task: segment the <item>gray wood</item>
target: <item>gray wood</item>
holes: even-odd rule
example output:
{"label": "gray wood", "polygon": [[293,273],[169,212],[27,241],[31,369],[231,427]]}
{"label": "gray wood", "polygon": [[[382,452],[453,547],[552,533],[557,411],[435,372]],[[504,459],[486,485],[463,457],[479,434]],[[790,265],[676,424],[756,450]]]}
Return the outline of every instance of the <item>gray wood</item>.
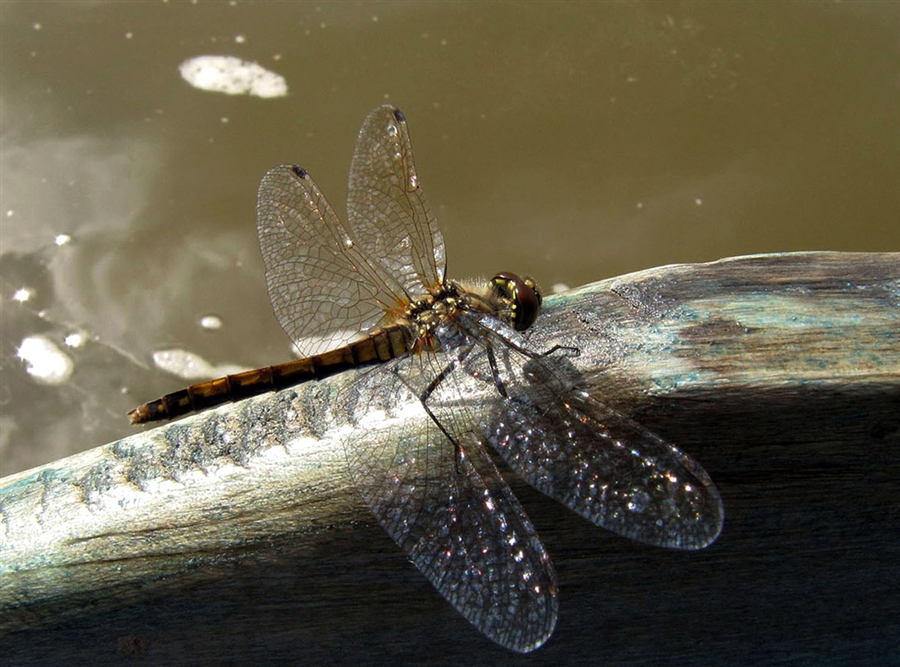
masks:
{"label": "gray wood", "polygon": [[719,542],[701,552],[677,552],[640,545],[605,532],[511,478],[558,569],[561,591],[559,623],[548,645],[527,657],[511,655],[482,637],[439,597],[374,523],[348,483],[340,445],[341,423],[326,407],[352,374],[226,406],[0,480],[0,644],[10,664],[148,663],[434,663],[491,664],[507,660],[549,665],[577,661],[605,664],[883,664],[900,659],[900,465],[900,253],[797,253],[734,258],[708,264],[667,266],[603,281],[547,300],[547,309],[531,335],[537,350],[560,342],[582,350],[575,362],[599,398],[677,444],[704,465],[722,492],[727,516]]}

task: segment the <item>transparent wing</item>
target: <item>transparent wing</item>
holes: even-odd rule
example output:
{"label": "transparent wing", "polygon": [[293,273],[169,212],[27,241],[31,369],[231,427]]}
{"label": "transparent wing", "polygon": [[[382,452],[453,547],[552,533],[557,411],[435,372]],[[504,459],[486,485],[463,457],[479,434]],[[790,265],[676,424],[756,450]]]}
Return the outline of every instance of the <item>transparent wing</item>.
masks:
{"label": "transparent wing", "polygon": [[[426,419],[415,392],[398,382],[398,375],[379,371],[359,383],[359,398],[379,392],[381,405],[399,406],[412,404],[421,418],[410,420],[408,414],[389,414],[345,442],[350,473],[356,487],[377,520],[434,586],[463,616],[490,639],[514,651],[527,652],[543,644],[552,632],[557,614],[556,580],[551,562],[534,529],[515,497],[483,450],[455,419],[442,415],[442,424],[464,446],[456,448],[433,423]],[[430,369],[407,369],[409,378],[434,377]],[[422,364],[418,355],[394,362],[394,366]],[[423,420],[432,426],[414,433],[406,428],[412,423],[420,426]]]}
{"label": "transparent wing", "polygon": [[385,105],[371,112],[362,124],[351,165],[348,210],[351,226],[344,226],[309,173],[295,165],[282,165],[267,172],[259,186],[257,211],[259,240],[265,264],[269,292],[278,321],[302,354],[311,355],[344,345],[386,322],[386,312],[420,296],[443,279],[445,261],[443,239],[418,183],[406,122],[399,109]]}
{"label": "transparent wing", "polygon": [[350,172],[348,203],[348,215],[351,230],[367,257],[378,258],[390,277],[398,282],[403,291],[412,296],[422,294],[423,290],[444,281],[445,253],[442,237],[419,183],[405,118],[399,108],[386,104],[371,112],[364,121],[358,137]]}
{"label": "transparent wing", "polygon": [[[704,469],[687,455],[637,423],[604,405],[575,384],[566,355],[557,353],[536,360],[510,347],[495,331],[486,332],[492,345],[467,358],[466,372],[493,383],[497,380],[508,396],[497,395],[496,404],[485,411],[490,415],[480,427],[489,443],[522,478],[538,489],[596,524],[631,539],[658,546],[683,549],[700,549],[712,543],[721,531],[724,515],[720,495]],[[492,373],[489,349],[495,353]]]}
{"label": "transparent wing", "polygon": [[369,261],[362,257],[341,222],[315,182],[306,171],[295,165],[281,165],[267,172],[259,185],[257,210],[259,241],[265,265],[268,289],[275,313],[282,327],[303,355],[309,355],[329,350],[357,339],[383,319],[386,307],[395,307],[399,297],[385,283],[380,272],[373,270]]}

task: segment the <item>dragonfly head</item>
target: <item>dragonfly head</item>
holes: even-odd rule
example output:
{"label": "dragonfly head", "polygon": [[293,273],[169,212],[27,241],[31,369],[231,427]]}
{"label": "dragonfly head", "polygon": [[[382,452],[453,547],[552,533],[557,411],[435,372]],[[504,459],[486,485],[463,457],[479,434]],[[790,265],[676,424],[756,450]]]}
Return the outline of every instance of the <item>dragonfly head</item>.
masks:
{"label": "dragonfly head", "polygon": [[511,323],[516,331],[525,331],[533,324],[541,307],[542,297],[534,280],[528,277],[522,278],[510,272],[500,272],[491,279],[491,287],[495,294],[509,305],[511,313]]}

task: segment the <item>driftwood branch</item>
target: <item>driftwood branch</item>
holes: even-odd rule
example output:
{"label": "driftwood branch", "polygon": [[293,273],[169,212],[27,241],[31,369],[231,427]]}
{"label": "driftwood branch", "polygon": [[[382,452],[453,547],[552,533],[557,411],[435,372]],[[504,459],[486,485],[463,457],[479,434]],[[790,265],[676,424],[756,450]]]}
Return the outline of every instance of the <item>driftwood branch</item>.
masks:
{"label": "driftwood branch", "polygon": [[[719,541],[702,552],[682,553],[643,546],[606,533],[511,478],[559,571],[561,613],[555,636],[528,661],[551,664],[590,660],[603,664],[698,664],[842,661],[855,664],[881,664],[900,655],[900,530],[900,254],[799,253],[736,258],[707,264],[668,266],[604,281],[550,299],[530,339],[539,350],[557,344],[579,347],[576,363],[597,397],[683,448],[706,468],[723,494],[726,524]],[[184,419],[0,481],[0,628],[4,659],[16,664],[120,662],[122,654],[142,654],[150,663],[245,663],[253,661],[379,663],[445,660],[480,665],[515,659],[476,632],[437,595],[370,518],[344,473],[340,425],[323,419],[326,407],[352,373]]]}

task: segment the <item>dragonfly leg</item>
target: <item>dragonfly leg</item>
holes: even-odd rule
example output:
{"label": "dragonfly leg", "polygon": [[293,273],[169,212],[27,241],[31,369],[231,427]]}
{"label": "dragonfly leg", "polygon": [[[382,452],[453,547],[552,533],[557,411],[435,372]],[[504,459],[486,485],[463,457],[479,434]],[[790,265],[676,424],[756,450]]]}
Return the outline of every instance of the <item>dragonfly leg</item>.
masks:
{"label": "dragonfly leg", "polygon": [[544,358],[556,352],[563,351],[565,352],[564,356],[569,357],[578,357],[581,353],[580,348],[574,346],[570,346],[557,344],[548,350],[538,353],[535,358]]}
{"label": "dragonfly leg", "polygon": [[458,449],[459,445],[457,441],[440,422],[440,421],[428,405],[428,400],[440,384],[446,379],[449,374],[459,366],[464,359],[468,355],[472,348],[468,348],[455,360],[443,368],[441,372],[434,378],[418,397],[427,414],[449,440],[454,443],[454,446]]}
{"label": "dragonfly leg", "polygon": [[493,382],[498,392],[504,398],[509,398],[509,396],[505,386],[500,376],[495,353],[492,346],[488,345],[486,350]]}
{"label": "dragonfly leg", "polygon": [[426,413],[448,440],[453,444],[457,466],[462,452],[461,446],[457,438],[444,426],[428,404],[429,399],[440,384],[448,377],[450,373],[457,369],[473,350],[475,346],[468,346],[450,363],[445,366],[429,383],[427,387],[419,394],[419,399]]}

